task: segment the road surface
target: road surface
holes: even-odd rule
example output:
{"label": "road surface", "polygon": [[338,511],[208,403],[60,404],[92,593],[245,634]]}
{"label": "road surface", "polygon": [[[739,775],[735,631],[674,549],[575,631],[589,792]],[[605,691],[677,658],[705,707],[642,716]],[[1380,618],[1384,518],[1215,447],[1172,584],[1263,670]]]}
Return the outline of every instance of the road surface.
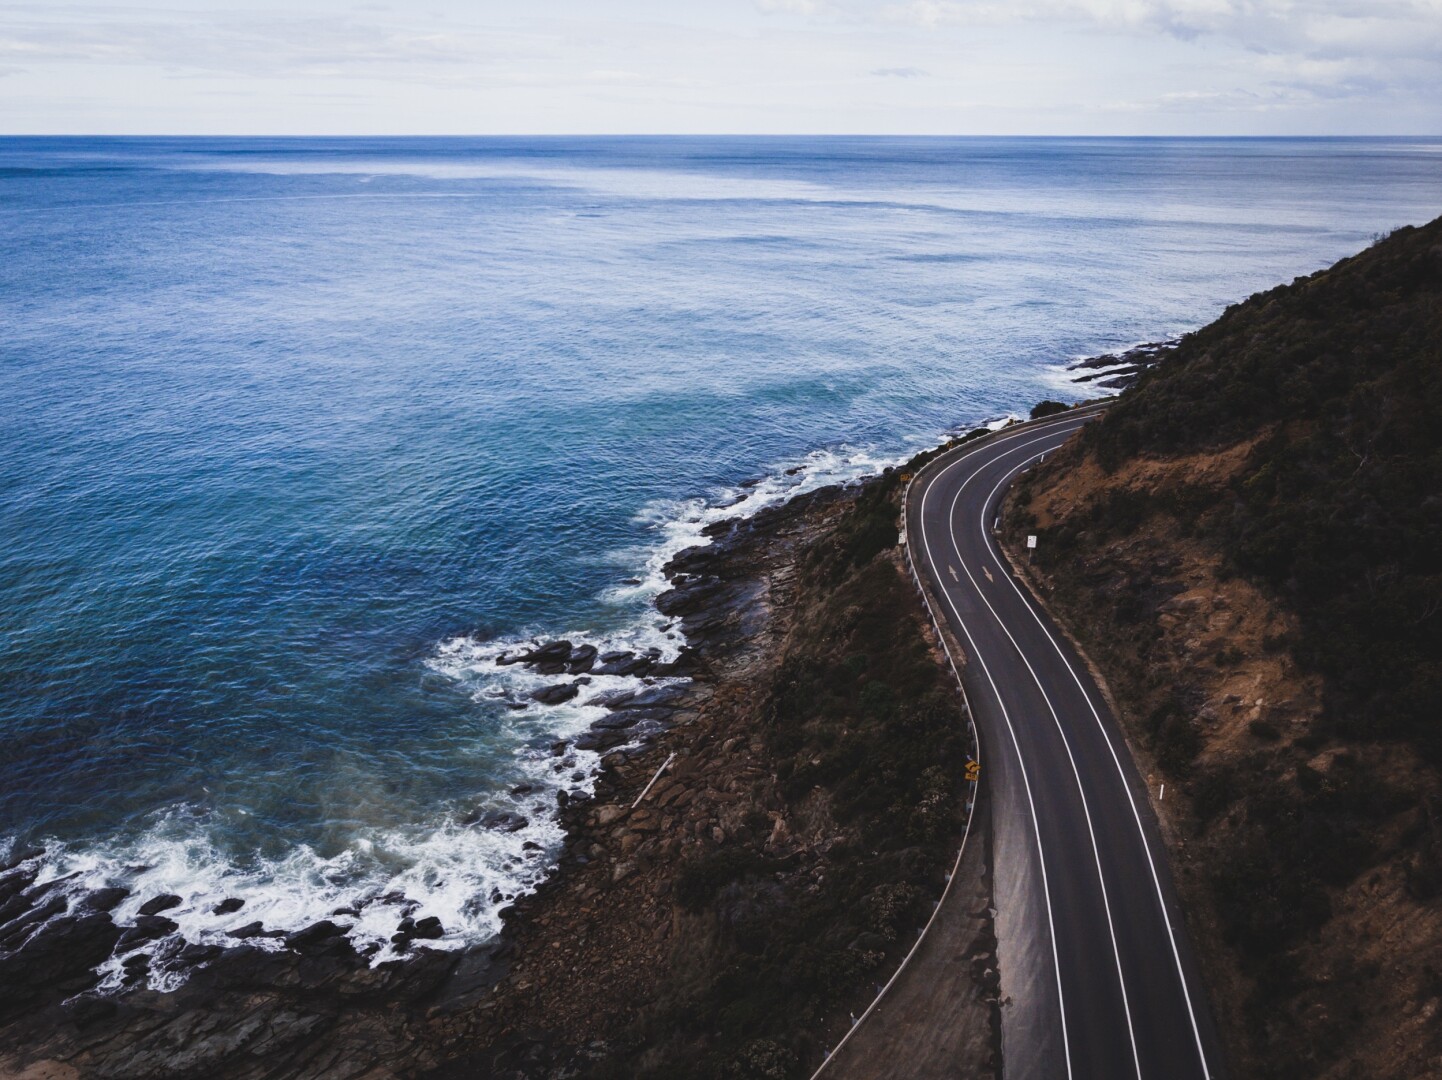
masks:
{"label": "road surface", "polygon": [[965,654],[963,679],[980,737],[983,799],[989,799],[999,964],[1002,977],[1002,1066],[1008,1080],[1066,1077],[1070,1080],[1204,1080],[1224,1076],[1217,1042],[1145,789],[1105,699],[1068,641],[1011,572],[992,532],[1000,501],[1014,476],[1057,447],[1094,414],[1073,414],[1013,429],[935,460],[913,482],[908,503],[908,546],[934,606]]}

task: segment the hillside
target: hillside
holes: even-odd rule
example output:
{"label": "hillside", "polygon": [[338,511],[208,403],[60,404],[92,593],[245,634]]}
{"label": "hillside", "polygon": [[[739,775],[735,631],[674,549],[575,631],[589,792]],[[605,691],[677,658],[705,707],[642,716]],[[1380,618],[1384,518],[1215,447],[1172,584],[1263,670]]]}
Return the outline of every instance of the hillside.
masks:
{"label": "hillside", "polygon": [[1033,583],[1072,628],[1111,683],[1135,747],[1165,799],[1160,805],[1218,1011],[1241,1075],[1266,1077],[1382,1077],[1436,1075],[1442,1062],[1442,848],[1442,425],[1442,225],[1400,230],[1327,270],[1251,297],[1182,342],[1077,440],[1018,484],[1006,517],[1008,543],[1039,534]]}

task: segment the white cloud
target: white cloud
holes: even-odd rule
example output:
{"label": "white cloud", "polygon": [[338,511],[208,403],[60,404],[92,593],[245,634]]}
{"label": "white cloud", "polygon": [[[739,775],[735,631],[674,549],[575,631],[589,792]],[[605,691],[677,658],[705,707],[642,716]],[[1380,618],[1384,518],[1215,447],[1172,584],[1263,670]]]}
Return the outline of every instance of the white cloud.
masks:
{"label": "white cloud", "polygon": [[831,7],[823,0],[756,0],[756,6],[759,11],[768,14],[791,14],[809,16],[828,13]]}
{"label": "white cloud", "polygon": [[657,5],[653,0],[552,0],[522,7],[503,0],[428,0],[425,6],[357,4],[341,0],[285,0],[287,7],[223,5],[220,0],[165,0],[169,8],[129,6],[138,0],[90,0],[74,5],[13,1],[0,7],[0,130],[136,130],[136,117],[151,117],[159,130],[278,130],[606,131],[1073,132],[1442,131],[1442,0],[753,0],[749,3]]}

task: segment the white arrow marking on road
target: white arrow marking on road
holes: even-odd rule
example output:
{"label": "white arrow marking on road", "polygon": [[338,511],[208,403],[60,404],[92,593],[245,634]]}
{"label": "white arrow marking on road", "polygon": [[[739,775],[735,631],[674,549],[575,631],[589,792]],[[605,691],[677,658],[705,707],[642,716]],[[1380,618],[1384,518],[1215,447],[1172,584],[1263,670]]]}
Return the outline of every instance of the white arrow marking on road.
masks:
{"label": "white arrow marking on road", "polygon": [[988,582],[994,583],[993,577],[988,567],[983,564],[982,569],[984,574]]}
{"label": "white arrow marking on road", "polygon": [[951,575],[955,581],[959,583],[959,577],[956,570],[954,566],[948,565],[948,570]]}

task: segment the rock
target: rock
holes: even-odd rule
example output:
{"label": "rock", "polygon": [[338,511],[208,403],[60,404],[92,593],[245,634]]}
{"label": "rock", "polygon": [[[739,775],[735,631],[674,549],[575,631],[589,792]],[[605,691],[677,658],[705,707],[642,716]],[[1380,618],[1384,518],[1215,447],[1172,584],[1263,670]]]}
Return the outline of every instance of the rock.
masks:
{"label": "rock", "polygon": [[560,675],[565,673],[567,669],[567,665],[564,661],[558,660],[553,661],[547,661],[531,665],[534,671],[538,674],[549,676]]}
{"label": "rock", "polygon": [[666,705],[685,697],[688,692],[686,686],[671,684],[651,687],[637,693],[625,704],[629,708],[635,708]]}
{"label": "rock", "polygon": [[139,909],[139,915],[144,916],[153,916],[181,905],[182,898],[173,894],[162,894],[143,903]]}
{"label": "rock", "polygon": [[608,826],[626,814],[626,809],[618,805],[610,804],[597,809],[597,823],[602,826]]}
{"label": "rock", "polygon": [[[16,848],[0,865],[0,874],[6,874],[18,868],[23,864],[39,858],[45,854],[45,848],[32,845],[23,845]],[[30,876],[32,881],[38,871],[37,867]]]}
{"label": "rock", "polygon": [[0,956],[0,1019],[5,1019],[44,1004],[46,999],[57,990],[74,993],[91,985],[98,979],[92,971],[111,954],[121,934],[108,913],[85,914],[57,917],[38,929],[19,951]]}
{"label": "rock", "polygon": [[[21,947],[22,942],[36,927],[57,916],[64,914],[68,905],[63,896],[52,896],[43,903],[33,907],[29,906],[30,894],[23,894],[12,901],[12,905],[17,906],[20,913],[0,930],[0,950],[13,951]],[[42,891],[36,898],[45,896]]]}
{"label": "rock", "polygon": [[634,726],[644,719],[658,719],[650,714],[648,710],[621,710],[593,722],[591,726],[592,731],[621,731]]}
{"label": "rock", "polygon": [[532,692],[529,696],[539,703],[546,705],[558,705],[575,698],[579,692],[579,688],[574,682],[546,687]]}
{"label": "rock", "polygon": [[136,918],[134,925],[125,929],[120,935],[115,947],[117,952],[123,952],[163,937],[178,930],[178,923],[159,915],[143,915]]}
{"label": "rock", "polygon": [[63,1007],[65,1013],[72,1023],[81,1028],[87,1027],[99,1020],[106,1019],[115,1014],[118,1006],[111,998],[87,994],[77,996],[66,1002]]}
{"label": "rock", "polygon": [[688,645],[682,648],[674,661],[656,665],[650,673],[659,677],[680,677],[693,678],[706,672],[706,665],[697,650]]}
{"label": "rock", "polygon": [[287,946],[298,951],[303,951],[321,946],[327,946],[332,940],[345,936],[345,930],[330,920],[323,920],[285,936],[285,942]]}
{"label": "rock", "polygon": [[130,895],[130,890],[122,887],[108,887],[91,891],[77,903],[76,912],[110,912]]}
{"label": "rock", "polygon": [[529,822],[526,817],[511,811],[493,810],[481,816],[478,823],[481,827],[494,830],[510,833],[518,831],[528,826]]}
{"label": "rock", "polygon": [[208,962],[221,955],[225,951],[222,947],[212,944],[189,944],[180,950],[178,957],[182,962],[192,965],[197,965]]}
{"label": "rock", "polygon": [[237,939],[247,939],[257,937],[284,937],[284,931],[265,931],[262,922],[255,921],[228,932],[228,936]]}
{"label": "rock", "polygon": [[510,795],[514,797],[529,794],[534,790],[534,786],[529,783],[524,783],[514,786],[510,791]]}
{"label": "rock", "polygon": [[547,643],[525,653],[520,658],[521,662],[532,664],[546,663],[559,661],[563,662],[567,660],[573,651],[573,644],[569,640],[561,639]]}
{"label": "rock", "polygon": [[216,904],[212,909],[212,914],[217,916],[229,914],[239,910],[243,907],[245,903],[244,899],[232,897],[223,900]]}
{"label": "rock", "polygon": [[579,646],[572,651],[567,662],[567,669],[570,674],[582,674],[590,671],[598,657],[598,651],[595,646],[587,644]]}
{"label": "rock", "polygon": [[603,655],[601,666],[592,668],[592,674],[603,675],[632,676],[643,675],[653,667],[655,662],[654,657],[647,655],[637,655],[630,653],[606,654],[617,658],[608,661]]}
{"label": "rock", "polygon": [[577,749],[596,751],[606,751],[627,741],[627,736],[623,731],[593,730],[584,733],[576,739],[574,744]]}
{"label": "rock", "polygon": [[444,933],[442,925],[438,917],[432,916],[416,921],[412,933],[415,938],[427,940],[432,940],[442,938]]}

